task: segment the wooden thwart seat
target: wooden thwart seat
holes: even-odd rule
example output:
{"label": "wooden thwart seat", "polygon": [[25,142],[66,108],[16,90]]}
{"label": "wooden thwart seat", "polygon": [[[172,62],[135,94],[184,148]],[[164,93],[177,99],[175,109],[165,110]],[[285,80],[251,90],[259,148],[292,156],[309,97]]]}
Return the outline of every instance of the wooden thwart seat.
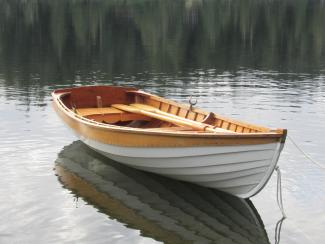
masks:
{"label": "wooden thwart seat", "polygon": [[125,112],[115,108],[111,107],[103,107],[101,108],[82,108],[76,109],[77,114],[84,117],[87,116],[91,115],[108,114],[118,114],[125,113]]}
{"label": "wooden thwart seat", "polygon": [[75,110],[75,112],[79,115],[88,119],[94,120],[99,122],[110,123],[122,122],[126,121],[139,120],[145,120],[147,121],[151,119],[151,118],[144,115],[126,112],[113,107],[103,107],[101,108],[80,108]]}

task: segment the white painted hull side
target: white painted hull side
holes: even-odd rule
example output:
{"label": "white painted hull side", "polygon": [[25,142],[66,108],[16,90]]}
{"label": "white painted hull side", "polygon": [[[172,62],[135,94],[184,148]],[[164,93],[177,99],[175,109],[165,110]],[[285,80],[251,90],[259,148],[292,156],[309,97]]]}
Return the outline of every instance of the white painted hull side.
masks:
{"label": "white painted hull side", "polygon": [[197,184],[203,186],[214,188],[231,194],[239,197],[246,198],[253,196],[261,190],[267,182],[271,175],[277,163],[281,149],[281,143],[277,143],[254,145],[196,147],[162,148],[123,147],[104,144],[89,139],[81,138],[83,142],[100,153],[114,160],[138,169],[163,175],[172,178]]}

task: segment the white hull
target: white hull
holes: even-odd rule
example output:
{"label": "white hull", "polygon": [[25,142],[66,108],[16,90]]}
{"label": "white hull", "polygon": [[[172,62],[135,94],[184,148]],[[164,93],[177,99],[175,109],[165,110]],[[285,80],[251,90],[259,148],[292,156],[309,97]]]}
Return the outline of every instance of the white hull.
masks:
{"label": "white hull", "polygon": [[100,143],[89,139],[81,138],[87,145],[104,155],[114,160],[138,169],[159,174],[176,179],[194,183],[199,185],[213,188],[244,198],[251,197],[260,191],[268,181],[276,165],[282,148],[281,143],[277,143],[254,145],[222,146],[210,147],[194,147],[160,148],[126,147],[114,146]]}

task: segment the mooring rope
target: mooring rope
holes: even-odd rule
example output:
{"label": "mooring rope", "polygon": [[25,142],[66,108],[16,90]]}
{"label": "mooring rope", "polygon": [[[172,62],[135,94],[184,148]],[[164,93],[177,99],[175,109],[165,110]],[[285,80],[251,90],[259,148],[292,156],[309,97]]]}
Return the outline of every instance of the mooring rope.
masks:
{"label": "mooring rope", "polygon": [[[276,166],[275,171],[276,169],[277,175],[277,202],[280,209],[282,213],[283,217],[277,222],[275,230],[275,244],[281,243],[280,242],[280,235],[283,221],[286,219],[286,216],[284,211],[282,195],[282,191],[281,172],[279,166]],[[309,155],[301,148],[298,145],[288,134],[288,137],[295,147],[309,160],[320,168],[325,170],[325,166],[315,160]]]}
{"label": "mooring rope", "polygon": [[281,176],[281,172],[279,166],[276,166],[275,171],[276,169],[277,175],[277,203],[282,213],[282,218],[277,222],[275,230],[275,244],[279,244],[280,242],[280,235],[283,221],[286,219],[286,216],[284,211],[282,195],[282,187]]}
{"label": "mooring rope", "polygon": [[325,166],[315,160],[303,150],[299,147],[297,143],[288,135],[288,137],[295,147],[308,159],[322,169],[325,170]]}
{"label": "mooring rope", "polygon": [[275,230],[275,244],[279,244],[280,243],[280,239],[281,235],[280,237],[283,222],[285,219],[285,217],[283,217],[277,222]]}
{"label": "mooring rope", "polygon": [[277,202],[280,209],[284,218],[286,218],[286,217],[283,206],[282,191],[281,173],[279,166],[276,166],[275,171],[276,169],[277,175]]}

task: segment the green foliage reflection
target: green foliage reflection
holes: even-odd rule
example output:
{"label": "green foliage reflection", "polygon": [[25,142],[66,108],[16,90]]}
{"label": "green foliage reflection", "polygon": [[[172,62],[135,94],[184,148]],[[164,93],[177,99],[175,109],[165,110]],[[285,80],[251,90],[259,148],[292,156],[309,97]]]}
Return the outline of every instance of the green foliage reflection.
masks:
{"label": "green foliage reflection", "polygon": [[101,70],[107,74],[132,74],[146,70],[157,72],[175,72],[189,68],[213,68],[232,71],[242,67],[256,69],[264,69],[288,72],[318,72],[324,67],[325,9],[322,1],[294,0],[281,1],[271,0],[248,0],[244,1],[234,0],[185,0],[181,1],[163,0],[118,0],[114,1],[60,0],[53,1],[39,0],[22,1],[14,0],[2,0],[0,11],[0,73],[5,75],[5,80],[11,82],[17,75],[15,71],[20,70],[19,79],[29,80],[33,74],[39,74],[43,83],[54,78],[58,80],[74,80],[75,74],[81,71]]}

